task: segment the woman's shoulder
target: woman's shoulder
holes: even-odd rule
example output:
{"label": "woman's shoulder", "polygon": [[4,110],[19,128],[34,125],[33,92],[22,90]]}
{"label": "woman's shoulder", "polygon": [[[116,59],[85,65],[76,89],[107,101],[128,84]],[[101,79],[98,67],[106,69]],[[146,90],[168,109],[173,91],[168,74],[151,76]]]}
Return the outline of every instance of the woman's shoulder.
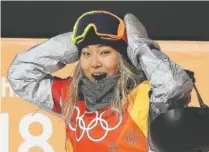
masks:
{"label": "woman's shoulder", "polygon": [[143,81],[136,86],[135,89],[143,89],[150,90],[151,88],[151,83],[150,85],[149,81],[145,80],[146,81]]}
{"label": "woman's shoulder", "polygon": [[150,97],[151,89],[151,83],[150,85],[149,81],[144,81],[142,82],[135,87],[129,94],[129,96],[131,96],[135,98],[140,98],[144,99],[148,97],[148,98]]}
{"label": "woman's shoulder", "polygon": [[60,95],[67,94],[64,92],[68,92],[68,89],[70,84],[72,80],[72,76],[71,78],[70,76],[66,78],[54,77],[52,81],[53,81],[52,84],[52,92],[53,98],[56,98],[58,99],[62,96]]}
{"label": "woman's shoulder", "polygon": [[72,79],[72,77],[68,76],[70,77],[65,78],[55,77],[53,77],[52,84],[52,89],[53,89],[57,90],[62,89],[63,86],[67,84],[71,84],[70,83]]}

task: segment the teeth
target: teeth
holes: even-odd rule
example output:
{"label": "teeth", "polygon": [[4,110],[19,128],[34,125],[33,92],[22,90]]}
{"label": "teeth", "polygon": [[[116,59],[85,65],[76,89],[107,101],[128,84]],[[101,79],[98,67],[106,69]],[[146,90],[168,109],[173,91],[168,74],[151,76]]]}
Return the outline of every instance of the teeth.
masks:
{"label": "teeth", "polygon": [[92,75],[97,75],[95,76],[100,75],[104,73],[102,73],[96,73]]}

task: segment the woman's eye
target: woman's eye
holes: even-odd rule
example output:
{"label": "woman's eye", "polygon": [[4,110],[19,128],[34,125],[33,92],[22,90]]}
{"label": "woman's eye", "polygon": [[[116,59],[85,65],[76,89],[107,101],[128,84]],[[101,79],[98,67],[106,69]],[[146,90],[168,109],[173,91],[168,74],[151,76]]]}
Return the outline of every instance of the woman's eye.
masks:
{"label": "woman's eye", "polygon": [[105,51],[101,52],[102,55],[106,55],[110,53],[110,51]]}
{"label": "woman's eye", "polygon": [[82,55],[86,57],[90,55],[91,54],[87,52],[83,52]]}

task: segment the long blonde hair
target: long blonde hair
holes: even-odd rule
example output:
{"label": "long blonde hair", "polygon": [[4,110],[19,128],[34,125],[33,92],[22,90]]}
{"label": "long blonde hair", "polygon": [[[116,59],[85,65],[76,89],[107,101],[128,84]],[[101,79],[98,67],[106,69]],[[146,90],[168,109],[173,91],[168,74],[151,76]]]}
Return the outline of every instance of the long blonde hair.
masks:
{"label": "long blonde hair", "polygon": [[[126,59],[125,61],[121,55],[122,54],[117,53],[119,57],[118,63],[118,67],[117,69],[119,73],[120,71],[120,77],[117,83],[117,87],[115,87],[115,92],[116,100],[112,106],[113,106],[119,109],[121,112],[125,110],[126,109],[125,105],[127,105],[121,102],[125,99],[130,91],[134,88],[142,81],[140,78],[139,74],[140,74],[134,66],[126,61]],[[82,71],[81,66],[79,61],[76,67],[73,78],[69,87],[69,97],[68,101],[64,104],[63,108],[64,120],[67,122],[69,122],[71,118],[71,116],[73,112],[74,107],[78,101],[79,99],[79,82],[81,77]],[[130,89],[130,85],[132,86]]]}

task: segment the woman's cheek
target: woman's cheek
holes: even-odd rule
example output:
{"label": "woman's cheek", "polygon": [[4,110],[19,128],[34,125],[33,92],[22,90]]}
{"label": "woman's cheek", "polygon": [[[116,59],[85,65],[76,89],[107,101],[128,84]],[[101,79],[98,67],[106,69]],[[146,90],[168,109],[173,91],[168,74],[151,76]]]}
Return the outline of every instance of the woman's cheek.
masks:
{"label": "woman's cheek", "polygon": [[87,70],[90,64],[89,61],[90,60],[83,57],[81,57],[80,61],[82,70]]}
{"label": "woman's cheek", "polygon": [[117,63],[113,60],[110,60],[106,61],[106,66],[105,66],[109,74],[107,74],[111,76],[116,74],[117,68]]}

